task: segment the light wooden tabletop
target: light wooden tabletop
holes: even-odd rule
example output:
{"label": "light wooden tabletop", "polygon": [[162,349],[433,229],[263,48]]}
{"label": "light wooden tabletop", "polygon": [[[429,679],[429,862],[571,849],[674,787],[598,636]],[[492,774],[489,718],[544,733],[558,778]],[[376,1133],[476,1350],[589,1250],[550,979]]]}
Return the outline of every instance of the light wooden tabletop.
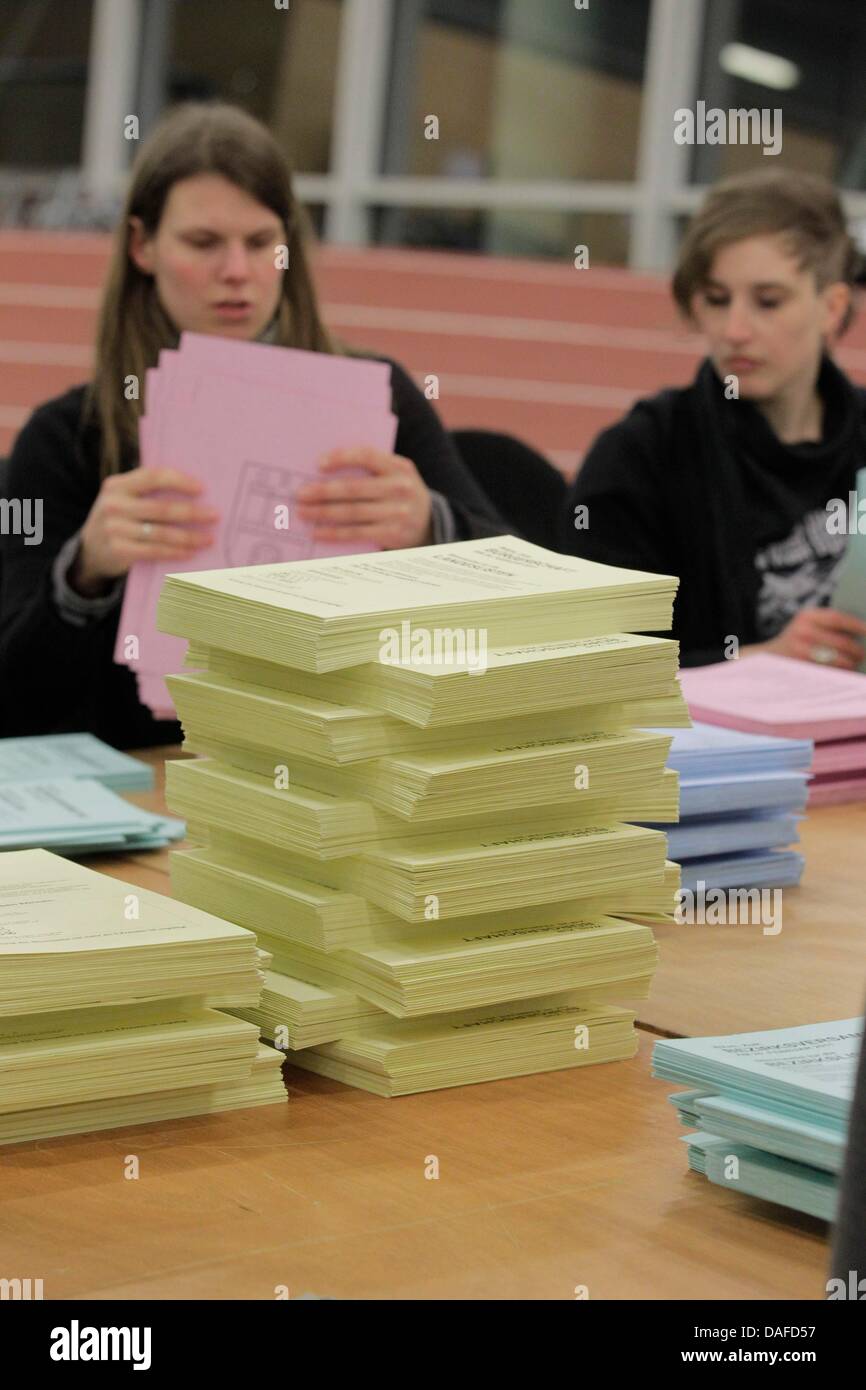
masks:
{"label": "light wooden tabletop", "polygon": [[[670,1087],[649,1077],[650,1035],[644,1034],[637,1060],[387,1100],[288,1067],[289,1104],[0,1150],[0,1246],[4,1273],[43,1278],[45,1298],[194,1299],[272,1299],[276,1286],[287,1286],[290,1298],[306,1293],[349,1299],[574,1299],[576,1286],[585,1286],[591,1299],[821,1298],[828,1252],[823,1224],[733,1195],[688,1172],[678,1122],[665,1098]],[[139,1157],[139,1178],[123,1177],[128,1155]],[[439,1179],[425,1178],[431,1155],[439,1160]]]}
{"label": "light wooden tabletop", "polygon": [[[824,1298],[828,1254],[825,1225],[714,1186],[688,1171],[681,1130],[666,1097],[672,1087],[649,1076],[653,1033],[644,1031],[636,1060],[386,1100],[287,1066],[289,1104],[0,1149],[0,1246],[5,1274],[43,1278],[45,1298],[272,1299],[276,1289],[350,1299],[574,1299],[584,1287],[591,1299]],[[866,981],[866,930],[858,941],[859,898],[866,898],[866,868],[860,851],[866,807],[827,809],[809,818],[803,838],[809,867],[803,890],[786,894],[781,936],[761,937],[759,928],[664,928],[661,969],[642,1013],[659,1031],[713,1032],[857,1013]],[[87,861],[141,886],[170,892],[166,852]],[[124,1159],[132,1153],[140,1159],[140,1177],[124,1178]],[[431,1155],[439,1161],[439,1178],[425,1178]],[[158,792],[133,798],[156,809]]]}
{"label": "light wooden tabletop", "polygon": [[667,925],[653,928],[660,945],[660,962],[649,999],[639,1004],[640,1021],[659,1031],[687,1037],[782,1027],[860,1016],[866,997],[866,803],[814,809],[801,823],[800,832],[805,869],[800,887],[781,890],[781,931],[765,934],[762,925]]}

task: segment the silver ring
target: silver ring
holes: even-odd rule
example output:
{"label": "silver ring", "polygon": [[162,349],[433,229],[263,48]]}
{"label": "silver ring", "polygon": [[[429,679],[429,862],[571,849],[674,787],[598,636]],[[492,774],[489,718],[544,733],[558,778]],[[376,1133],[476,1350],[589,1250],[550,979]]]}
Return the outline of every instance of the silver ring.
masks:
{"label": "silver ring", "polygon": [[811,658],[815,663],[830,665],[835,661],[837,655],[835,649],[825,646],[815,646],[811,652]]}
{"label": "silver ring", "polygon": [[145,521],[141,523],[140,531],[142,540],[146,541],[151,538],[153,531],[153,523],[149,521]]}

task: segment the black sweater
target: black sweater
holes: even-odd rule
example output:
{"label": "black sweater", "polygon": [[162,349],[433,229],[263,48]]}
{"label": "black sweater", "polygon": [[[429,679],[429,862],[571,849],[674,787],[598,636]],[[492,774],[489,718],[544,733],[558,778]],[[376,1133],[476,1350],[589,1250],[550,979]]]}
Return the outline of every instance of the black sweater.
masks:
{"label": "black sweater", "polygon": [[[113,653],[121,606],[80,628],[65,620],[58,611],[52,594],[52,565],[62,545],[81,528],[100,489],[101,433],[95,422],[83,423],[84,387],[77,387],[37,409],[18,437],[8,464],[7,496],[43,500],[43,543],[27,546],[22,536],[0,535],[0,736],[88,730],[119,749],[179,741],[180,729],[176,721],[157,721],[139,700],[135,676],[127,667],[114,664]],[[455,520],[458,540],[501,534],[509,530],[467,470],[431,405],[400,365],[391,362],[392,409],[398,422],[395,452],[413,460],[427,487],[448,499]],[[127,459],[125,469],[135,466],[137,459]]]}
{"label": "black sweater", "polygon": [[[638,402],[624,420],[602,433],[591,448],[570,490],[561,519],[559,549],[594,560],[680,577],[672,634],[680,641],[682,665],[702,665],[725,658],[728,638],[736,636],[741,646],[773,638],[801,607],[828,605],[847,537],[828,533],[826,504],[835,497],[847,501],[858,468],[866,464],[866,393],[855,386],[825,357],[817,384],[825,405],[823,439],[814,443],[783,445],[753,403],[726,398],[724,388],[709,361],[703,362],[692,385]],[[582,530],[575,527],[575,520],[589,522]]]}

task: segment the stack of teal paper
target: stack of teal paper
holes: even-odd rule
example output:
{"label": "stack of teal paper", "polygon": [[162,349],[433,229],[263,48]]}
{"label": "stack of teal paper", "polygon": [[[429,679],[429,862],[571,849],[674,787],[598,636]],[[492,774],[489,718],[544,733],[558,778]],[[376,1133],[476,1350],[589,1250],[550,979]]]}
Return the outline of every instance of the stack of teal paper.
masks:
{"label": "stack of teal paper", "polygon": [[833,1129],[813,1120],[799,1119],[787,1114],[777,1114],[758,1104],[710,1092],[691,1091],[675,1094],[670,1098],[683,1124],[719,1136],[830,1172],[841,1172],[847,1134],[843,1128]]}
{"label": "stack of teal paper", "polygon": [[25,782],[41,782],[72,778],[82,778],[96,781],[113,790],[134,792],[151,790],[154,783],[153,770],[149,765],[108,745],[88,732],[0,739],[0,786]]}
{"label": "stack of teal paper", "polygon": [[115,851],[131,853],[142,849],[159,848],[182,839],[185,833],[184,821],[162,815],[156,815],[131,804],[97,781],[85,778],[69,777],[43,781],[0,782],[0,851],[46,847],[65,855],[81,855]]}
{"label": "stack of teal paper", "polygon": [[657,1041],[653,1056],[653,1074],[691,1087],[671,1098],[682,1122],[698,1131],[687,1136],[690,1166],[716,1183],[829,1220],[833,1218],[863,1029],[861,1018],[775,1030],[695,1039]]}
{"label": "stack of teal paper", "polygon": [[111,747],[87,733],[0,739],[0,852],[44,847],[68,856],[117,851],[129,852],[166,846],[183,838],[186,827],[181,820],[141,809],[115,794],[119,791],[148,791],[153,785],[153,770],[146,764]]}
{"label": "stack of teal paper", "polygon": [[819,1169],[777,1157],[773,1154],[706,1133],[697,1132],[683,1137],[688,1149],[689,1167],[717,1184],[744,1192],[750,1196],[775,1203],[830,1222],[834,1219],[838,1197],[838,1186],[834,1176]]}
{"label": "stack of teal paper", "polygon": [[785,847],[798,842],[798,822],[805,809],[814,744],[808,739],[791,739],[751,733],[696,722],[690,729],[659,730],[672,738],[667,767],[678,772],[680,788],[680,824],[668,829],[668,854],[681,865],[684,890],[789,886],[799,882],[804,866],[803,855]]}

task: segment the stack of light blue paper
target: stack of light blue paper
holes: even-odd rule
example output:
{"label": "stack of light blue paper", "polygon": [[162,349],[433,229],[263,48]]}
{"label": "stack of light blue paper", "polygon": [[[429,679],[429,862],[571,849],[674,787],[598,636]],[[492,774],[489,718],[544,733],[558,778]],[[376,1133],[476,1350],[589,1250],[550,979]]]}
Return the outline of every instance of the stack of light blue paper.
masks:
{"label": "stack of light blue paper", "polygon": [[667,832],[669,858],[682,866],[682,889],[772,887],[799,883],[804,863],[802,855],[785,847],[798,842],[798,822],[805,809],[813,742],[766,736],[698,723],[688,730],[663,730],[673,739],[667,765],[680,775],[680,820],[677,826],[659,827]]}
{"label": "stack of light blue paper", "polygon": [[146,811],[119,797],[114,789],[147,790],[153,785],[151,768],[85,734],[0,740],[0,851],[47,847],[61,854],[78,855],[117,851],[125,852],[164,847],[183,838],[186,829],[183,821]]}
{"label": "stack of light blue paper", "polygon": [[654,1045],[653,1074],[691,1087],[670,1097],[683,1124],[697,1130],[685,1136],[690,1167],[715,1183],[828,1220],[834,1217],[864,1020],[860,1018],[777,1030],[695,1039],[661,1040]]}
{"label": "stack of light blue paper", "polygon": [[154,782],[152,767],[135,758],[111,747],[89,733],[72,733],[51,735],[0,739],[0,785],[71,778],[84,778],[94,780],[116,791],[146,791],[152,789]]}

